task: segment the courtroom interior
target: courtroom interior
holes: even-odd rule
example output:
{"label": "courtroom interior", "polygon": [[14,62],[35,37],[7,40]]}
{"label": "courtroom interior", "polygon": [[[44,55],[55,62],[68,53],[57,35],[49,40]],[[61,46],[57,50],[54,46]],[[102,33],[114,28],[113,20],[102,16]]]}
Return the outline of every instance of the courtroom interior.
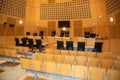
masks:
{"label": "courtroom interior", "polygon": [[0,80],[120,80],[120,22],[120,0],[0,0]]}

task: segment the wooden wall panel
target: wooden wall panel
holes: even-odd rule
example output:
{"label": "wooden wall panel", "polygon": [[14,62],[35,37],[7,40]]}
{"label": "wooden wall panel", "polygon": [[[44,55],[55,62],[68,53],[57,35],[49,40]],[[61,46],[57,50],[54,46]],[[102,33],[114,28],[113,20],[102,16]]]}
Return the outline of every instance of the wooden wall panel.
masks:
{"label": "wooden wall panel", "polygon": [[55,0],[48,0],[48,3],[55,3]]}
{"label": "wooden wall panel", "polygon": [[116,25],[110,26],[110,38],[113,39],[120,39],[120,24],[118,25]]}
{"label": "wooden wall panel", "polygon": [[3,24],[0,24],[0,36],[4,36],[5,35],[5,31],[6,25],[3,26]]}
{"label": "wooden wall panel", "polygon": [[74,28],[74,37],[83,37],[83,28]]}
{"label": "wooden wall panel", "polygon": [[56,21],[48,21],[48,36],[51,36],[52,31],[56,31]]}
{"label": "wooden wall panel", "polygon": [[8,36],[6,37],[5,38],[5,45],[10,46],[15,46],[15,42],[14,38],[16,37],[12,36]]}
{"label": "wooden wall panel", "polygon": [[116,23],[119,24],[120,24],[120,12],[116,14],[115,13]]}
{"label": "wooden wall panel", "polygon": [[16,24],[16,18],[11,17],[7,17],[7,23],[10,24]]}
{"label": "wooden wall panel", "polygon": [[74,36],[77,37],[82,37],[83,35],[83,30],[82,26],[83,28],[82,21],[83,20],[75,20],[73,24],[74,28]]}
{"label": "wooden wall panel", "polygon": [[52,31],[55,31],[55,28],[49,28],[48,31],[48,36],[51,36],[52,35]]}
{"label": "wooden wall panel", "polygon": [[24,34],[24,26],[17,26],[16,29],[16,36],[23,36]]}
{"label": "wooden wall panel", "polygon": [[91,32],[92,34],[92,27],[86,27],[85,29],[84,27],[84,32]]}
{"label": "wooden wall panel", "polygon": [[110,51],[114,53],[115,54],[116,54],[120,55],[120,39],[110,39]]}
{"label": "wooden wall panel", "polygon": [[6,36],[15,36],[15,27],[7,26],[6,27]]}
{"label": "wooden wall panel", "polygon": [[56,26],[56,21],[48,21],[48,28],[55,28]]}
{"label": "wooden wall panel", "polygon": [[82,20],[75,20],[74,23],[74,28],[82,28],[83,27],[82,22]]}
{"label": "wooden wall panel", "polygon": [[5,45],[5,36],[0,36],[0,47]]}

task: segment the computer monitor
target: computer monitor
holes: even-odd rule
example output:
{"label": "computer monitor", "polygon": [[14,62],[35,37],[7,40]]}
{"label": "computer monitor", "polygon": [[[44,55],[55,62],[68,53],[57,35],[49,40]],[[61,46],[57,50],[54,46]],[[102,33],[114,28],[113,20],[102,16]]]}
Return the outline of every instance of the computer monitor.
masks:
{"label": "computer monitor", "polygon": [[44,31],[40,31],[39,34],[39,36],[43,36],[44,35]]}
{"label": "computer monitor", "polygon": [[37,36],[37,33],[33,33],[33,36]]}
{"label": "computer monitor", "polygon": [[52,35],[50,36],[55,36],[56,35],[56,31],[52,31]]}
{"label": "computer monitor", "polygon": [[29,36],[30,34],[30,32],[26,32],[26,35]]}
{"label": "computer monitor", "polygon": [[65,28],[70,28],[70,21],[58,21],[58,27],[60,28],[67,27]]}
{"label": "computer monitor", "polygon": [[65,31],[61,31],[60,36],[60,37],[64,37],[65,33]]}
{"label": "computer monitor", "polygon": [[88,31],[84,32],[84,36],[85,38],[89,38],[90,37],[90,33],[91,32]]}
{"label": "computer monitor", "polygon": [[96,36],[96,34],[95,33],[91,33],[90,36],[91,38],[95,38]]}
{"label": "computer monitor", "polygon": [[65,37],[69,37],[69,31],[65,31]]}

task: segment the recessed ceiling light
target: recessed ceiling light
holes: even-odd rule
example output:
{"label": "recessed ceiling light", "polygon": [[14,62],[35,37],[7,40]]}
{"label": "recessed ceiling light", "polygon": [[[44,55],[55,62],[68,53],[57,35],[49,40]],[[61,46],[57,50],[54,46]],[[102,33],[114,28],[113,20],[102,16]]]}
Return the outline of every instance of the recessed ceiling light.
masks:
{"label": "recessed ceiling light", "polygon": [[19,20],[19,24],[22,24],[24,22],[21,20]]}
{"label": "recessed ceiling light", "polygon": [[110,17],[110,22],[113,22],[114,21],[113,17]]}

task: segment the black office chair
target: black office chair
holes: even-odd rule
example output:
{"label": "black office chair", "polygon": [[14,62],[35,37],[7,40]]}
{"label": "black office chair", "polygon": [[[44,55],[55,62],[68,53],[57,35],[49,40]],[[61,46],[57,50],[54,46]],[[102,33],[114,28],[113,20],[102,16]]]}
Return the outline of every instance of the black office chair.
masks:
{"label": "black office chair", "polygon": [[39,36],[44,36],[44,31],[40,31],[39,34]]}
{"label": "black office chair", "polygon": [[53,37],[56,35],[56,31],[52,31],[51,37],[52,35]]}
{"label": "black office chair", "polygon": [[33,51],[34,46],[33,39],[28,39],[28,47]]}
{"label": "black office chair", "polygon": [[36,39],[36,48],[39,49],[39,50],[41,53],[44,47],[42,44],[42,41],[40,39]]}
{"label": "black office chair", "polygon": [[65,33],[65,37],[69,37],[69,31],[66,31]]}
{"label": "black office chair", "polygon": [[78,42],[77,50],[80,51],[85,51],[85,42]]}
{"label": "black office chair", "polygon": [[66,49],[64,47],[64,45],[63,41],[57,41],[57,49],[62,50]]}
{"label": "black office chair", "polygon": [[27,43],[27,38],[23,38],[21,39],[22,41],[22,46],[28,46]]}
{"label": "black office chair", "polygon": [[102,52],[102,47],[103,43],[101,42],[95,42],[95,46],[94,47],[93,52]]}
{"label": "black office chair", "polygon": [[21,45],[18,38],[15,38],[15,45],[17,46],[21,46]]}
{"label": "black office chair", "polygon": [[60,37],[64,37],[64,33],[66,32],[62,31],[61,30]]}
{"label": "black office chair", "polygon": [[66,41],[66,50],[74,50],[73,43],[73,41]]}

